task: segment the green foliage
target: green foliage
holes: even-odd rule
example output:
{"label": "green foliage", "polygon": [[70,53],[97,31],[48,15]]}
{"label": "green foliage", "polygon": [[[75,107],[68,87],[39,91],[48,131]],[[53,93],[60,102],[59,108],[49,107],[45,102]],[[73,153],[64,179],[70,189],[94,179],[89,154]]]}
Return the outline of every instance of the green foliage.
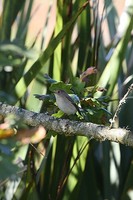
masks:
{"label": "green foliage", "polygon": [[51,84],[50,89],[49,87],[50,91],[52,91],[53,92],[57,90],[64,90],[68,93],[70,93],[70,90],[72,86],[71,84],[65,84],[61,81],[59,82],[58,82]]}
{"label": "green foliage", "polygon": [[12,150],[15,145],[15,143],[11,140],[7,141],[5,140],[1,140],[0,147],[0,160],[1,166],[0,175],[1,179],[4,179],[2,180],[9,178],[14,175],[17,179],[17,173],[19,170],[19,166],[18,168],[17,164],[13,163],[13,161],[15,158],[15,152],[12,151],[14,150]]}
{"label": "green foliage", "polygon": [[[108,125],[111,114],[115,112],[119,100],[124,94],[129,86],[133,82],[132,75],[133,71],[132,69],[133,61],[132,57],[133,49],[133,43],[131,34],[133,17],[133,5],[132,0],[123,12],[126,17],[123,24],[119,17],[112,1],[106,0],[104,6],[102,15],[98,13],[100,1],[87,2],[78,0],[74,1],[57,1],[56,10],[56,22],[53,33],[49,42],[45,50],[43,43],[46,38],[41,37],[39,45],[37,46],[38,34],[32,43],[28,37],[28,28],[32,18],[34,1],[30,0],[27,1],[7,0],[3,2],[0,20],[0,93],[1,101],[14,105],[17,104],[21,107],[38,112],[48,111],[46,112],[57,117],[67,117],[62,115],[55,104],[53,90],[62,89],[70,94],[74,94],[80,99],[80,103],[85,113],[85,118],[83,119],[79,116],[75,118],[71,117],[71,120],[83,120],[91,122]],[[11,199],[54,199],[58,200],[73,199],[93,199],[97,200],[106,199],[112,200],[117,199],[132,199],[132,189],[133,185],[132,178],[132,166],[133,152],[131,148],[108,142],[100,143],[96,141],[89,141],[89,139],[84,137],[66,137],[47,130],[47,136],[42,141],[35,145],[29,144],[17,143],[14,135],[12,139],[7,138],[0,141],[0,199],[6,199],[7,195]],[[127,102],[123,106],[118,117],[119,124],[115,126],[128,127],[133,131],[132,114],[132,95]],[[97,68],[97,73],[93,73],[86,76],[83,80],[80,75],[92,66]],[[107,46],[103,25],[105,19],[111,38]],[[47,14],[47,23],[45,23],[43,33],[47,30],[53,2],[52,0]],[[21,166],[16,162],[21,157]],[[118,22],[120,19],[120,24],[118,30]],[[38,46],[42,47],[37,51]],[[23,137],[26,137],[23,130]]]}

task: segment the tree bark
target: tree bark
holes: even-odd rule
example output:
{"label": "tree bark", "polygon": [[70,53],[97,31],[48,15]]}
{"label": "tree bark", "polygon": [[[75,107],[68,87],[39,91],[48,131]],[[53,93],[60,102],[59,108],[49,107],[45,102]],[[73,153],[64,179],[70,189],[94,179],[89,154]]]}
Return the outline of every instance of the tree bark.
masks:
{"label": "tree bark", "polygon": [[14,114],[17,118],[22,119],[25,124],[32,126],[37,126],[41,125],[45,127],[46,130],[52,130],[56,132],[56,133],[63,134],[66,136],[74,136],[72,135],[79,136],[84,136],[89,138],[90,139],[95,139],[99,141],[103,141],[108,140],[114,142],[120,143],[125,145],[133,147],[133,135],[129,130],[122,128],[110,128],[106,126],[96,124],[87,122],[76,121],[72,121],[68,119],[61,119],[53,117],[45,113],[37,113],[30,111],[17,107],[5,104],[4,104],[0,102],[0,115],[4,116],[4,117],[10,114]]}

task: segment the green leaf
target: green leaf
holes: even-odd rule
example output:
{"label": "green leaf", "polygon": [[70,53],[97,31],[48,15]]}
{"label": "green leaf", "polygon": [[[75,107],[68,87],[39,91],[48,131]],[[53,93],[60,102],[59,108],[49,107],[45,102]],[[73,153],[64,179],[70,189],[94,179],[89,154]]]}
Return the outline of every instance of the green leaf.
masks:
{"label": "green leaf", "polygon": [[56,90],[63,90],[67,92],[68,93],[72,93],[71,89],[72,87],[72,85],[70,84],[65,84],[64,82],[60,81],[61,82],[56,82],[52,84],[51,85],[49,89],[50,91],[54,92]]}
{"label": "green leaf", "polygon": [[9,53],[12,55],[17,57],[18,56],[26,57],[31,59],[32,57],[32,59],[36,57],[37,52],[34,50],[33,49],[27,50],[25,46],[21,46],[18,44],[11,42],[9,43],[4,43],[0,44],[0,52],[2,52],[9,55]]}
{"label": "green leaf", "polygon": [[57,81],[51,78],[48,74],[44,74],[44,78],[46,82],[51,84],[52,83],[58,82]]}
{"label": "green leaf", "polygon": [[58,112],[52,115],[53,117],[60,118],[64,115],[63,111],[59,110]]}
{"label": "green leaf", "polygon": [[83,82],[79,79],[81,78],[75,77],[74,77],[72,81],[72,89],[73,89],[75,93],[80,95],[83,91],[84,93],[85,82]]}

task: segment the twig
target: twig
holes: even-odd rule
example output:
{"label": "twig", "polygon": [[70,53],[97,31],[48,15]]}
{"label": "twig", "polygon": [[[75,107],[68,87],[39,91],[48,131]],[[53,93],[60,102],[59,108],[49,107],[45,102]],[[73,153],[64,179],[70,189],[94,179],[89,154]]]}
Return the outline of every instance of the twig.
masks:
{"label": "twig", "polygon": [[31,143],[29,144],[35,149],[38,154],[44,157],[45,156],[41,151],[37,151],[39,150]]}
{"label": "twig", "polygon": [[111,118],[110,120],[110,124],[111,122],[110,127],[111,129],[113,127],[113,123],[114,124],[119,112],[120,112],[122,105],[126,103],[127,97],[129,94],[133,89],[133,84],[131,84],[130,87],[129,87],[127,92],[124,96],[119,102],[118,106],[115,113],[112,120]]}

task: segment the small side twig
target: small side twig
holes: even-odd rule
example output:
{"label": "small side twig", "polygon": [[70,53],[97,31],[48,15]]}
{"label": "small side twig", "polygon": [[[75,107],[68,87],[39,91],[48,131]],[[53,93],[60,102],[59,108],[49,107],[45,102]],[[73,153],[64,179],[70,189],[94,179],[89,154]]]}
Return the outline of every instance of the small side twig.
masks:
{"label": "small side twig", "polygon": [[116,117],[117,119],[118,114],[121,109],[122,105],[126,103],[127,95],[128,97],[129,93],[133,90],[133,84],[131,84],[129,88],[128,89],[128,90],[124,96],[120,101],[117,108],[115,113],[112,119],[110,119],[110,124],[111,122],[110,127],[111,128],[112,128],[114,123],[115,123]]}

